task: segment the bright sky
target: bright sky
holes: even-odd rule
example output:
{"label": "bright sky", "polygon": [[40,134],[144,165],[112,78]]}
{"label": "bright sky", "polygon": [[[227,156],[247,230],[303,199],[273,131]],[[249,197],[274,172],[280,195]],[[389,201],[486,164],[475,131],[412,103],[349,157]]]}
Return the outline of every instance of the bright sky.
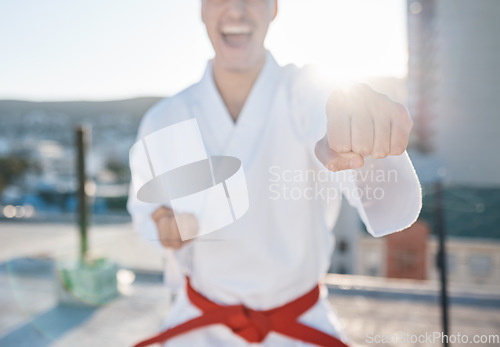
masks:
{"label": "bright sky", "polygon": [[[200,78],[206,62],[213,54],[200,17],[200,0],[92,0],[78,1],[56,0],[0,0],[0,99],[64,100],[75,99],[110,99],[140,96],[157,96],[170,95],[183,89]],[[294,63],[300,65],[313,63],[327,66],[330,73],[343,77],[395,76],[401,77],[406,75],[407,52],[405,0],[281,0],[278,18],[272,25],[266,44],[280,64]]]}

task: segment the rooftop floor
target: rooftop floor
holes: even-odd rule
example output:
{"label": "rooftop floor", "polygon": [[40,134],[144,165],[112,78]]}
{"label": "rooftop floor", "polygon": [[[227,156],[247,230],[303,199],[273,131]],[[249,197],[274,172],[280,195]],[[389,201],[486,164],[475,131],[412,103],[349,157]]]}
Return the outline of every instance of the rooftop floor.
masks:
{"label": "rooftop floor", "polygon": [[[157,331],[168,312],[170,296],[161,281],[161,257],[151,256],[151,246],[136,237],[129,225],[113,225],[94,228],[91,238],[93,248],[105,254],[121,265],[136,271],[136,280],[132,285],[122,287],[122,296],[105,306],[90,308],[76,308],[57,306],[53,282],[53,259],[76,250],[77,235],[76,228],[66,225],[4,223],[0,225],[0,315],[0,346],[27,346],[31,347],[44,346],[127,346]],[[415,338],[429,336],[441,331],[441,323],[437,283],[338,275],[330,275],[325,279],[331,293],[330,300],[342,323],[346,334],[354,346],[440,346],[440,340],[404,343],[403,337]],[[450,334],[466,335],[471,341],[467,344],[452,344],[458,346],[474,345],[499,346],[499,342],[472,344],[472,338],[477,335],[500,335],[500,292],[495,288],[479,288],[472,286],[451,287]],[[375,343],[375,339],[382,341],[385,337],[393,341]]]}

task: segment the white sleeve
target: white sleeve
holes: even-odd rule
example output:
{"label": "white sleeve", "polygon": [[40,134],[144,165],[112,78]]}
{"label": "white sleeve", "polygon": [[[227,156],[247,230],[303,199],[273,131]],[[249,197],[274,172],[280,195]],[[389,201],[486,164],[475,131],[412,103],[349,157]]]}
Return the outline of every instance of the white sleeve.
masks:
{"label": "white sleeve", "polygon": [[[164,248],[160,242],[157,229],[152,217],[153,213],[161,204],[147,203],[139,201],[131,182],[127,204],[127,209],[131,216],[134,229],[138,232],[140,236],[154,245],[157,250],[161,253],[165,260],[165,265],[164,280],[166,284],[171,290],[175,292],[182,286],[184,279],[184,273],[187,272],[187,268],[190,244],[184,246],[178,250]],[[165,107],[168,102],[167,100],[163,100],[149,110],[142,119],[138,132],[137,141],[157,130],[166,125],[156,121],[156,113],[160,112],[161,114],[165,113]],[[168,206],[168,204],[163,205]]]}
{"label": "white sleeve", "polygon": [[152,216],[153,212],[161,205],[157,204],[145,203],[137,199],[135,192],[131,184],[130,186],[127,204],[127,209],[131,216],[134,229],[145,239],[157,247],[157,249],[163,251],[163,247],[159,240],[155,224],[151,216]]}
{"label": "white sleeve", "polygon": [[[341,183],[342,192],[352,206],[356,208],[369,233],[377,237],[386,235],[407,228],[415,222],[420,212],[422,201],[420,183],[406,151],[402,156],[392,156],[382,159],[365,158],[365,164],[362,168],[355,170],[348,170],[337,173],[338,177],[337,181]],[[294,99],[299,101],[302,105],[294,106],[294,110],[303,110],[295,113],[301,123],[307,125],[307,133],[306,144],[310,149],[312,160],[321,170],[327,170],[316,157],[314,150],[316,142],[326,134],[326,104],[328,97],[334,89],[339,87],[334,83],[320,86],[315,82],[310,68],[295,69],[292,84],[296,90],[292,90]]]}
{"label": "white sleeve", "polygon": [[346,171],[342,186],[342,192],[352,206],[356,208],[369,233],[376,237],[382,236],[405,229],[412,225],[418,218],[422,205],[421,187],[415,171],[407,153],[397,156],[392,156],[382,159],[365,158],[365,165],[359,169]]}
{"label": "white sleeve", "polygon": [[[158,238],[157,230],[151,215],[160,206],[159,204],[145,203],[138,199],[132,182],[130,183],[129,194],[127,204],[127,209],[131,216],[134,228],[142,237],[156,246],[158,250],[163,251],[163,248]],[[154,113],[158,106],[154,105],[144,116],[140,124],[137,136],[136,141],[140,141],[144,137],[158,129],[155,128]]]}

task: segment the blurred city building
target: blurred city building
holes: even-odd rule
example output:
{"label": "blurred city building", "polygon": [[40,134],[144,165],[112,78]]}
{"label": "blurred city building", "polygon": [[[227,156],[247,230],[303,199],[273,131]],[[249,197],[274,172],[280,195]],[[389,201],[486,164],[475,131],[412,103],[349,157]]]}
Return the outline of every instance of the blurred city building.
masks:
{"label": "blurred city building", "polygon": [[444,164],[447,184],[486,187],[500,187],[499,155],[497,150],[500,146],[500,101],[498,90],[500,79],[500,39],[498,35],[500,31],[500,3],[496,0],[473,1],[465,0],[408,0],[409,76],[409,108],[415,120],[415,130],[418,140],[418,146],[421,151],[435,154]]}
{"label": "blurred city building", "polygon": [[[500,241],[450,237],[447,241],[447,262],[448,280],[453,284],[486,285],[500,287]],[[360,237],[359,242],[356,263],[355,273],[359,275],[387,277],[388,273],[388,263],[386,259],[388,252],[386,239],[378,239],[370,237]],[[436,237],[429,237],[426,255],[426,267],[425,271],[427,280],[435,281],[439,280],[439,272],[436,262],[438,251],[438,243]],[[408,261],[408,254],[404,254],[396,263]],[[399,278],[412,278],[412,273],[410,272]]]}
{"label": "blurred city building", "polygon": [[[497,149],[500,145],[500,116],[500,99],[496,90],[500,80],[500,39],[496,36],[500,29],[500,2],[496,0],[474,2],[467,0],[407,0],[409,64],[408,79],[380,78],[367,81],[375,88],[408,105],[415,122],[410,154],[423,185],[424,204],[421,219],[429,224],[430,232],[427,249],[426,278],[435,278],[435,214],[437,205],[435,197],[435,180],[443,181],[443,204],[446,232],[449,237],[448,256],[452,280],[468,281],[471,268],[489,278],[478,282],[498,283],[498,260],[492,252],[500,241],[500,164]],[[78,123],[90,124],[93,136],[89,173],[96,183],[96,210],[103,213],[112,208],[124,210],[129,177],[128,166],[128,150],[133,143],[140,120],[145,112],[159,98],[141,98],[120,101],[98,102],[46,102],[0,101],[0,157],[24,158],[32,164],[0,191],[0,218],[37,215],[32,210],[64,212],[73,211],[77,205],[74,196],[74,155],[73,130]],[[337,273],[387,276],[385,240],[372,240],[364,230],[355,210],[344,203],[335,229],[336,243],[330,270]]]}
{"label": "blurred city building", "polygon": [[94,212],[102,214],[112,211],[124,214],[130,176],[128,166],[128,151],[134,141],[140,120],[147,109],[156,102],[159,98],[139,98],[126,100],[98,102],[37,102],[6,100],[0,101],[0,218],[35,218],[44,217],[57,218],[62,214],[75,213],[77,204],[76,193],[75,154],[74,131],[77,124],[87,124],[92,133],[92,144],[88,159],[88,174],[95,184],[94,194]]}
{"label": "blurred city building", "polygon": [[[438,279],[436,263],[437,248],[435,219],[438,203],[436,197],[437,181],[441,181],[443,197],[442,207],[447,238],[447,260],[450,282],[500,285],[500,166],[500,99],[497,94],[500,83],[500,20],[500,1],[494,0],[477,2],[466,0],[407,0],[409,62],[406,103],[415,122],[410,154],[423,186],[423,205],[421,220],[428,224],[431,232],[426,250],[426,279]],[[391,271],[387,267],[387,240],[372,238],[365,233],[354,210],[344,205],[340,222],[335,229],[338,239],[336,253],[332,258],[332,272],[388,277]],[[375,83],[376,87],[394,98],[394,90]],[[400,251],[400,258],[392,261],[399,263],[409,260],[409,255]],[[413,274],[409,273],[405,277],[412,278]]]}

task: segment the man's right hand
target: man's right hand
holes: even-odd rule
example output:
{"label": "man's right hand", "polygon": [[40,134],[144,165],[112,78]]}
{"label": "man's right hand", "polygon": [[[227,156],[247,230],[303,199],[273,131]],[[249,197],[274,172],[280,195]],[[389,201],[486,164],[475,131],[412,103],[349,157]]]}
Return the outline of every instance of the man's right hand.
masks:
{"label": "man's right hand", "polygon": [[158,231],[159,239],[162,245],[167,248],[179,249],[183,246],[184,242],[182,241],[180,233],[178,228],[173,210],[164,206],[157,208],[152,215],[152,219],[153,219],[156,225]]}

